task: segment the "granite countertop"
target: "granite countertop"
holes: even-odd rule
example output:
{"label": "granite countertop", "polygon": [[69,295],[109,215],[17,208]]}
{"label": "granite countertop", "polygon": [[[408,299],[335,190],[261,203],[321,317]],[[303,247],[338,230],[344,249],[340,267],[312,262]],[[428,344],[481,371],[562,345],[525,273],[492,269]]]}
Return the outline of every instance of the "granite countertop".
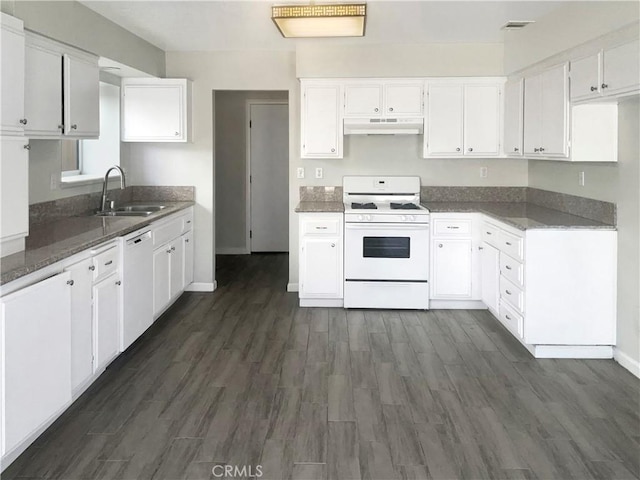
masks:
{"label": "granite countertop", "polygon": [[[26,250],[4,257],[0,261],[0,285],[12,281],[114,238],[128,234],[162,218],[194,205],[193,200],[183,202],[160,202],[168,207],[146,217],[99,217],[91,215],[72,216],[49,222],[37,224],[30,227],[29,235],[26,239]],[[152,202],[142,202],[148,204]]]}
{"label": "granite countertop", "polygon": [[615,226],[599,222],[578,216],[524,202],[520,203],[504,202],[422,202],[421,204],[433,213],[458,212],[477,212],[485,214],[520,230],[539,229],[602,229],[615,230]]}
{"label": "granite countertop", "polygon": [[295,212],[300,213],[320,213],[324,212],[343,213],[344,211],[344,205],[342,201],[302,201],[295,207]]}

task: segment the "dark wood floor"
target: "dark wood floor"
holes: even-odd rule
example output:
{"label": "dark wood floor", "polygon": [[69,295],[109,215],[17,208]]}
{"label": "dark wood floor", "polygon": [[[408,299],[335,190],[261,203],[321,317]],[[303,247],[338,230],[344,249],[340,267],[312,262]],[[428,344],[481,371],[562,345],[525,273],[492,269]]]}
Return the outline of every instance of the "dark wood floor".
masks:
{"label": "dark wood floor", "polygon": [[639,474],[640,438],[639,403],[640,382],[612,361],[535,360],[485,311],[356,311],[298,308],[296,294],[286,294],[287,255],[219,256],[219,289],[213,294],[187,294],[99,379],[2,477],[82,479],[209,479],[214,465],[246,466],[245,476],[258,473],[257,465],[267,479],[481,479],[546,479],[637,478]]}

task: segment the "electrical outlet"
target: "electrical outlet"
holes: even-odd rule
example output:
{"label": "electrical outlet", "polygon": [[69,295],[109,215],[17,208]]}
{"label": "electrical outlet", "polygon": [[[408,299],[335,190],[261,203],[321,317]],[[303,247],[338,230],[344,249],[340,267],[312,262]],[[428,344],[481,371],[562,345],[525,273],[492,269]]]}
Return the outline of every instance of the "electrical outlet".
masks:
{"label": "electrical outlet", "polygon": [[297,178],[300,179],[304,179],[305,177],[305,169],[302,167],[298,167],[297,170]]}
{"label": "electrical outlet", "polygon": [[323,178],[323,170],[321,167],[317,167],[315,170],[315,178],[319,179]]}
{"label": "electrical outlet", "polygon": [[579,171],[578,180],[579,186],[585,186],[585,173],[586,172],[582,171],[580,173]]}
{"label": "electrical outlet", "polygon": [[488,174],[488,168],[486,167],[481,167],[480,170],[480,177],[483,178],[487,178]]}
{"label": "electrical outlet", "polygon": [[50,189],[52,190],[56,190],[58,187],[58,175],[60,174],[52,173],[50,177]]}

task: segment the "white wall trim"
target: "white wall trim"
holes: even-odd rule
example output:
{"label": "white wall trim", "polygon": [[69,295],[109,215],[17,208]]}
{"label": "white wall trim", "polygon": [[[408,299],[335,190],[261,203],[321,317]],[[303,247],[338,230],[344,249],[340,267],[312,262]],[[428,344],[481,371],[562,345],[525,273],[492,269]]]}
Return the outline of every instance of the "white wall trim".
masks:
{"label": "white wall trim", "polygon": [[217,288],[217,280],[212,282],[194,282],[189,285],[185,288],[185,291],[194,292],[214,292]]}
{"label": "white wall trim", "polygon": [[560,358],[583,359],[608,359],[613,357],[613,347],[605,345],[534,345],[534,354],[535,358]]}
{"label": "white wall trim", "polygon": [[634,359],[625,353],[621,351],[618,347],[614,347],[613,357],[615,361],[630,372],[636,377],[640,378],[640,362]]}
{"label": "white wall trim", "polygon": [[288,283],[287,288],[287,292],[298,292],[299,290],[299,283]]}
{"label": "white wall trim", "polygon": [[313,298],[300,298],[299,301],[299,307],[329,307],[344,308],[344,302],[342,298],[331,299]]}
{"label": "white wall trim", "polygon": [[460,309],[483,310],[487,310],[486,305],[480,300],[455,300],[431,299],[429,303],[429,309]]}
{"label": "white wall trim", "polygon": [[216,255],[240,255],[249,254],[251,253],[248,249],[247,247],[221,247],[216,249]]}

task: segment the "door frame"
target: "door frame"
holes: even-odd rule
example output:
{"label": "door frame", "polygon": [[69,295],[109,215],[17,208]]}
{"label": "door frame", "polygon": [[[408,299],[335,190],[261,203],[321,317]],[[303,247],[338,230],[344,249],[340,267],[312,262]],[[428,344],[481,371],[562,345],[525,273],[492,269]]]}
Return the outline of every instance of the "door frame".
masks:
{"label": "door frame", "polygon": [[[250,233],[251,229],[251,130],[250,126],[251,116],[251,105],[285,105],[289,106],[288,100],[278,99],[246,99],[245,104],[246,119],[245,128],[246,158],[246,175],[245,179],[246,191],[246,196],[245,201],[246,205],[245,222],[246,227],[245,232],[245,254],[252,254]],[[288,116],[288,127],[290,127]],[[287,169],[290,167],[288,162]],[[287,152],[290,153],[288,147]]]}

